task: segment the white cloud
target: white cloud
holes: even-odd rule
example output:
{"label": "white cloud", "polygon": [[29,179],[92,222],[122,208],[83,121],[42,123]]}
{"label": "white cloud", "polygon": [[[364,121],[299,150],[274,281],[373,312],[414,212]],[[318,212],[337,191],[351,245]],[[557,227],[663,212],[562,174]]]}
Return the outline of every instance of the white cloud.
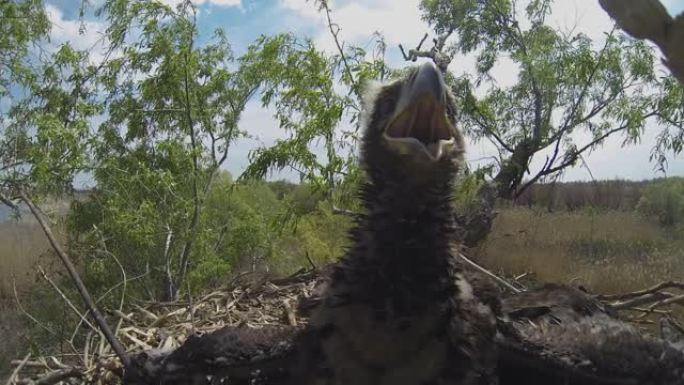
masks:
{"label": "white cloud", "polygon": [[[218,6],[227,7],[241,7],[241,0],[194,0],[191,2],[197,5],[210,4]],[[157,0],[162,3],[172,7],[176,7],[179,4],[183,2],[183,0]]]}
{"label": "white cloud", "polygon": [[[305,18],[312,19],[320,19],[322,25],[323,16],[319,13],[318,8],[314,0],[280,0],[279,4],[281,8],[291,11],[295,12],[301,16]],[[329,2],[330,4],[334,4],[333,2]]]}
{"label": "white cloud", "polygon": [[[103,33],[105,29],[104,23],[91,21],[69,20],[65,19],[63,11],[57,7],[51,4],[47,4],[45,8],[50,22],[52,26],[50,37],[51,42],[57,45],[68,42],[75,48],[80,49],[91,49],[101,44],[104,39]],[[80,32],[83,27],[83,33]]]}
{"label": "white cloud", "polygon": [[[400,2],[389,0],[379,0],[373,1],[368,0],[343,3],[335,2],[330,5],[332,21],[340,27],[339,38],[343,42],[365,46],[370,42],[374,32],[378,31],[382,33],[389,47],[396,48],[398,44],[413,45],[417,43],[425,33],[430,31],[428,25],[420,19],[418,9],[419,0],[407,0]],[[313,0],[280,0],[281,8],[296,13],[300,16],[307,19],[308,27],[314,26],[318,32],[313,38],[318,48],[326,52],[338,52],[335,43],[327,27],[325,14],[318,11],[317,6]]]}

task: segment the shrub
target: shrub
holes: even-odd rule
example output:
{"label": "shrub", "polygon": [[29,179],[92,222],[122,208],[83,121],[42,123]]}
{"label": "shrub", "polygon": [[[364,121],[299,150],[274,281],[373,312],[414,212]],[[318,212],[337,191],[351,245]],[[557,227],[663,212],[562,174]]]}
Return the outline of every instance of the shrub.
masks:
{"label": "shrub", "polygon": [[667,178],[659,181],[645,188],[644,192],[637,206],[638,212],[648,217],[654,218],[662,225],[668,227],[675,227],[684,223],[684,178]]}

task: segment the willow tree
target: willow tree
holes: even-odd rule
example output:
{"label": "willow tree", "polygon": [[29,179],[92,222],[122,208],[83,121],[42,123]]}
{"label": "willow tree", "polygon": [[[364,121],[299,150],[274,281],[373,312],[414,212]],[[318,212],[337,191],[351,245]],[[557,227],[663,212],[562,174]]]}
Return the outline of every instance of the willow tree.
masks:
{"label": "willow tree", "polygon": [[355,46],[343,47],[337,38],[338,28],[332,23],[326,3],[322,1],[319,5],[328,16],[332,35],[337,43],[338,53],[330,54],[320,51],[310,39],[299,38],[291,34],[284,34],[268,37],[264,36],[257,40],[240,60],[242,64],[241,72],[259,88],[262,106],[273,108],[277,122],[286,135],[271,146],[257,149],[250,154],[250,164],[242,177],[263,177],[271,170],[288,168],[296,171],[304,182],[309,183],[337,203],[345,205],[353,204],[353,188],[361,177],[355,156],[359,137],[359,118],[363,88],[368,80],[383,79],[391,74],[384,60],[384,42],[380,35],[376,35],[376,48],[372,53]]}
{"label": "willow tree", "polygon": [[[117,268],[111,254],[118,257],[129,276],[143,277],[136,281],[138,292],[143,291],[151,299],[173,300],[186,285],[187,273],[197,267],[223,274],[228,269],[202,246],[208,230],[202,221],[204,208],[215,178],[228,157],[231,144],[244,134],[238,127],[239,117],[255,89],[233,70],[234,57],[226,36],[221,29],[216,30],[214,38],[200,44],[195,5],[187,0],[172,8],[159,2],[110,0],[99,10],[108,22],[107,36],[111,52],[117,53],[104,62],[98,76],[104,99],[105,114],[93,142],[93,176],[97,187],[88,202],[77,207],[72,214],[71,233],[80,240],[72,244],[81,255],[87,256],[90,275],[101,286],[112,285],[110,269]],[[203,263],[217,263],[211,270]]]}
{"label": "willow tree", "polygon": [[[551,11],[552,0],[534,0],[523,2],[512,0],[481,1],[473,0],[423,0],[420,5],[424,18],[432,27],[437,36],[431,49],[427,50],[419,46],[404,55],[409,60],[425,57],[432,59],[445,73],[449,72],[449,64],[460,59],[460,55],[476,55],[477,66],[474,73],[448,77],[460,108],[459,122],[466,135],[475,142],[485,140],[493,144],[498,154],[496,161],[486,167],[484,186],[480,190],[480,202],[486,206],[471,226],[482,230],[470,238],[472,244],[486,235],[492,217],[491,210],[495,198],[514,199],[536,181],[557,176],[569,167],[576,165],[587,152],[597,149],[611,136],[619,136],[626,145],[639,140],[648,122],[652,122],[665,132],[673,129],[681,130],[684,123],[682,111],[682,87],[671,77],[657,72],[654,51],[643,42],[631,39],[614,28],[597,41],[578,31],[560,31],[549,24],[547,18]],[[504,57],[509,58],[517,72],[514,84],[507,86],[500,85],[494,73],[495,65]],[[668,150],[681,151],[681,144],[660,140],[654,147],[652,157],[662,164]],[[534,157],[544,158],[541,167],[531,168]]]}

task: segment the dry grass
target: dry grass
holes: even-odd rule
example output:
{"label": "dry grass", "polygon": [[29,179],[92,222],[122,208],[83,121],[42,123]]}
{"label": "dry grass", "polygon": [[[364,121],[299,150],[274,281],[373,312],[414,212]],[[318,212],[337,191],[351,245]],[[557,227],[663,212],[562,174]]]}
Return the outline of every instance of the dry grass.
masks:
{"label": "dry grass", "polygon": [[27,319],[21,315],[17,308],[13,290],[13,282],[16,282],[17,290],[22,297],[29,293],[35,286],[35,269],[38,262],[51,271],[57,262],[53,256],[47,253],[49,245],[45,236],[36,222],[26,217],[21,221],[11,220],[0,222],[0,335],[4,336],[0,347],[0,383],[4,383],[3,377],[5,377],[9,368],[9,361],[24,353],[27,348],[26,343],[26,334],[29,328]]}
{"label": "dry grass", "polygon": [[12,279],[16,277],[17,287],[22,291],[29,288],[33,280],[33,273],[36,264],[43,253],[49,249],[49,244],[36,222],[25,220],[21,222],[12,221],[0,222],[0,263],[2,267],[0,271],[0,299],[13,298]]}
{"label": "dry grass", "polygon": [[493,231],[486,243],[475,251],[480,261],[491,268],[511,274],[534,273],[539,280],[551,282],[578,282],[594,292],[610,293],[634,290],[668,279],[680,279],[684,274],[684,240],[674,238],[661,228],[634,213],[613,211],[601,212],[594,211],[549,213],[543,210],[520,208],[507,208],[502,210],[495,223]]}

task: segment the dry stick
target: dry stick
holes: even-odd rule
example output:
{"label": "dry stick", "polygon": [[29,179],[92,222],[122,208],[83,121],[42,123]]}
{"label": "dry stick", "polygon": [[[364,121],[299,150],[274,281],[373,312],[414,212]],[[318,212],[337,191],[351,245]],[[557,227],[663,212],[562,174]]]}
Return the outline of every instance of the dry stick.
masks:
{"label": "dry stick", "polygon": [[673,297],[673,295],[669,293],[656,291],[656,292],[649,293],[641,296],[630,299],[624,301],[611,304],[611,307],[616,310],[621,310],[629,308],[634,308]]}
{"label": "dry stick", "polygon": [[499,283],[514,293],[519,293],[523,291],[517,288],[502,278],[492,273],[483,267],[471,260],[461,253],[458,253],[458,256],[475,268],[485,274],[492,278]]}
{"label": "dry stick", "polygon": [[20,371],[28,361],[32,353],[28,353],[25,357],[17,366],[8,379],[6,383],[8,385],[12,385],[14,381],[14,378],[17,377],[17,376]]}
{"label": "dry stick", "polygon": [[66,380],[70,378],[79,377],[83,376],[83,373],[77,368],[71,368],[67,369],[64,369],[53,372],[39,379],[35,383],[35,385],[54,385],[58,383]]}
{"label": "dry stick", "polygon": [[95,331],[99,330],[87,320],[85,315],[81,313],[65,294],[61,290],[47,275],[43,268],[39,265],[37,269],[45,281],[46,280],[61,297],[69,307],[79,318],[81,320],[86,323],[89,327]]}
{"label": "dry stick", "polygon": [[97,308],[92,298],[80,277],[70,258],[62,248],[56,239],[49,225],[43,217],[40,211],[24,191],[20,191],[19,197],[29,208],[31,212],[38,222],[52,247],[58,255],[68,272],[84,302],[86,306],[92,314],[96,322],[114,351],[127,369],[130,365],[130,359],[121,343],[115,336],[113,332]]}
{"label": "dry stick", "polygon": [[[114,290],[121,286],[127,284],[124,282],[119,282],[111,287],[96,300],[95,303],[98,304],[107,296]],[[83,321],[79,319],[79,322],[76,326],[69,341],[73,342],[80,328]],[[148,274],[148,272],[147,272],[132,278],[126,282],[131,282],[136,280],[142,278]],[[119,326],[114,330],[118,330]],[[89,314],[89,310],[86,314],[87,315]],[[115,331],[115,335],[117,334]]]}
{"label": "dry stick", "polygon": [[657,284],[649,288],[642,290],[627,293],[607,295],[601,295],[597,296],[597,299],[604,300],[624,300],[642,296],[647,294],[651,294],[667,288],[673,288],[684,289],[684,282],[672,281],[665,281]]}
{"label": "dry stick", "polygon": [[684,303],[684,295],[677,295],[679,296],[674,296],[657,302],[652,304],[652,305],[648,308],[652,310],[658,307],[674,304],[681,305]]}

